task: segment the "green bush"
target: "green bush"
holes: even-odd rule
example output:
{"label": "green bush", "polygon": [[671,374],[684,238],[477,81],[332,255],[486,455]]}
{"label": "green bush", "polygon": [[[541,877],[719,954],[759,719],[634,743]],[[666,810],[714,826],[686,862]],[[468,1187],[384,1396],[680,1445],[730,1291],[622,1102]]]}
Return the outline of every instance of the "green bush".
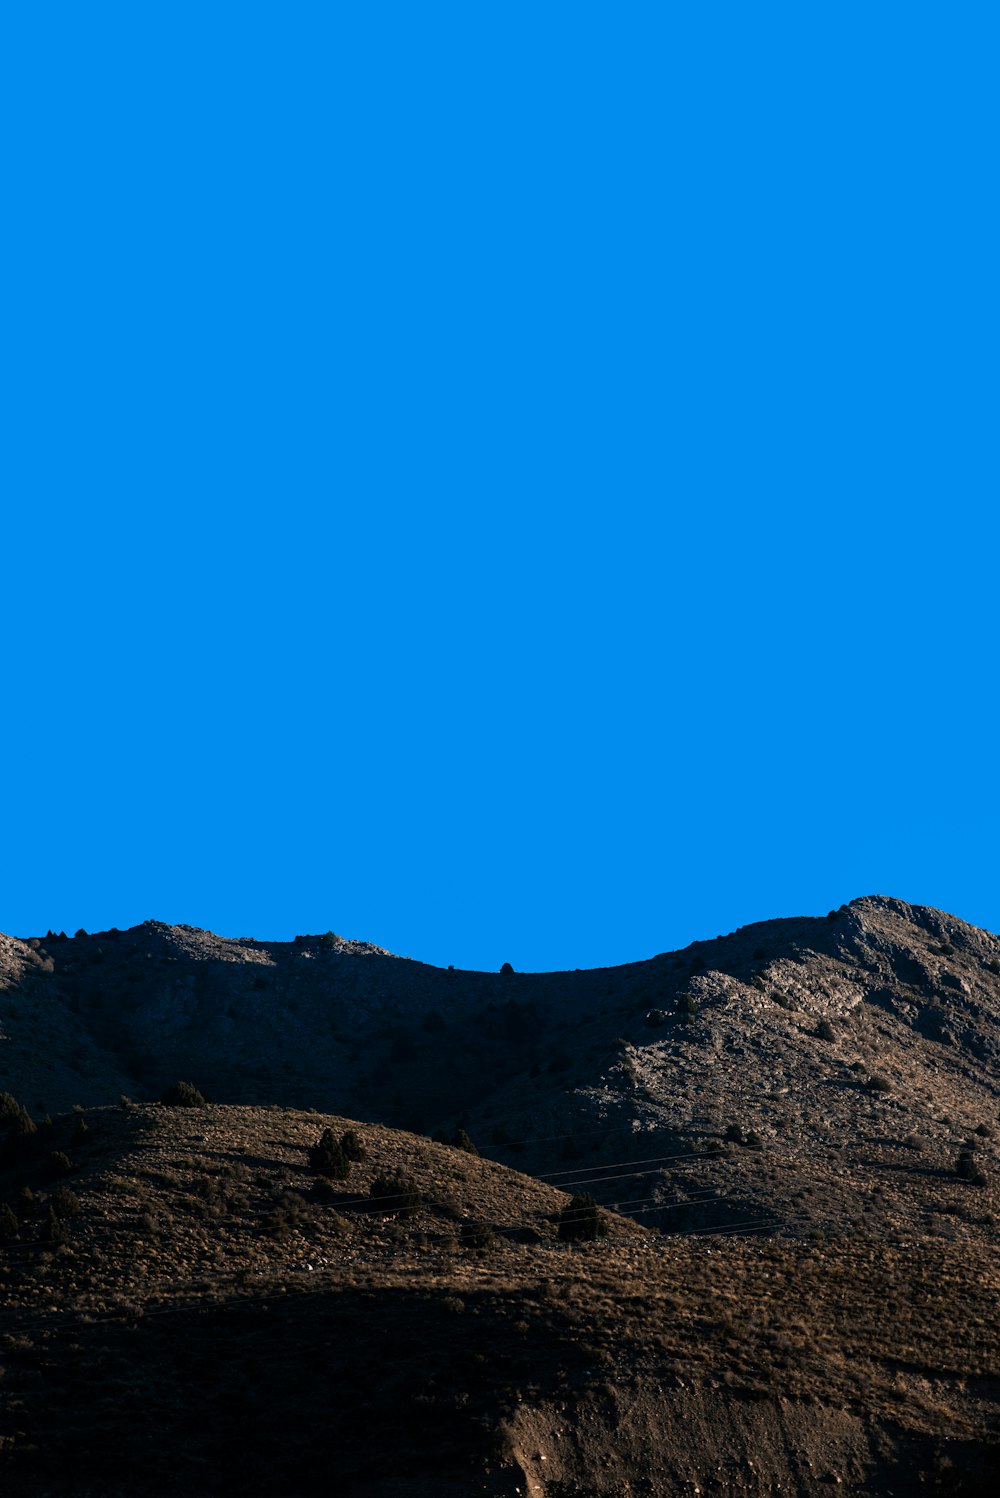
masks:
{"label": "green bush", "polygon": [[563,1209],[559,1217],[558,1236],[562,1241],[590,1241],[608,1236],[608,1224],[592,1196],[586,1193],[573,1194],[569,1203]]}
{"label": "green bush", "polygon": [[179,1081],[166,1090],[160,1099],[161,1103],[169,1106],[200,1107],[206,1106],[206,1100],[202,1093],[191,1082]]}
{"label": "green bush", "polygon": [[0,1208],[0,1242],[10,1241],[18,1237],[20,1229],[18,1218],[7,1203],[1,1203]]}
{"label": "green bush", "polygon": [[816,1037],[825,1041],[830,1042],[835,1040],[835,1032],[829,1020],[823,1019],[817,1025],[815,1032]]}
{"label": "green bush", "polygon": [[378,1176],[372,1181],[369,1193],[373,1203],[388,1214],[397,1215],[406,1219],[414,1217],[421,1203],[421,1195],[416,1183],[412,1178],[398,1172],[391,1175]]}

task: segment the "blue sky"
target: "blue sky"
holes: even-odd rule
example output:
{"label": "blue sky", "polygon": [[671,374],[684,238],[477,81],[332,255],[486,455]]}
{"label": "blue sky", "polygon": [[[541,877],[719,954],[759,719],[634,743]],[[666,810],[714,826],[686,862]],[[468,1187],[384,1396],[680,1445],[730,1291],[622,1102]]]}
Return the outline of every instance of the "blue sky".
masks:
{"label": "blue sky", "polygon": [[8,11],[0,25],[5,197],[0,625],[6,683],[0,741],[4,796],[0,928],[20,934],[161,919],[274,938],[330,928],[441,964],[543,968],[623,962],[769,916],[821,911],[862,893],[889,892],[1000,929],[996,777],[997,411],[996,11],[991,7],[726,5],[114,6]]}

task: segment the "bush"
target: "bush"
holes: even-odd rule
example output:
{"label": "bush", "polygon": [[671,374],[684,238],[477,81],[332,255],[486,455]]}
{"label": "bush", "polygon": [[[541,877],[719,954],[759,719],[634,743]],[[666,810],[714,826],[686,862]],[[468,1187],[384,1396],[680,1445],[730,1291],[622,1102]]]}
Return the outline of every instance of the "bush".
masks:
{"label": "bush", "polygon": [[835,1032],[832,1025],[828,1020],[824,1019],[818,1023],[815,1032],[816,1037],[825,1041],[830,1042],[835,1040]]}
{"label": "bush", "polygon": [[684,1018],[692,1018],[699,1013],[699,1004],[694,995],[688,992],[682,992],[676,999],[677,1012]]}
{"label": "bush", "polygon": [[977,1164],[972,1151],[965,1150],[960,1153],[955,1164],[956,1174],[962,1179],[976,1186],[985,1186],[988,1182],[985,1174]]}
{"label": "bush", "polygon": [[473,1141],[464,1128],[459,1128],[451,1141],[451,1146],[474,1156],[479,1157],[479,1152]]}
{"label": "bush", "polygon": [[169,1106],[200,1107],[206,1106],[206,1100],[202,1093],[190,1082],[178,1081],[166,1090],[160,1099],[161,1103]]}
{"label": "bush", "polygon": [[658,1008],[652,1008],[644,1016],[646,1024],[652,1027],[658,1027],[662,1025],[666,1022],[667,1016],[663,1010]]}
{"label": "bush", "polygon": [[72,1167],[69,1157],[63,1151],[53,1151],[46,1158],[39,1169],[39,1178],[43,1183],[53,1181],[69,1173]]}
{"label": "bush", "polygon": [[71,1135],[70,1144],[74,1148],[89,1142],[90,1130],[89,1126],[86,1121],[82,1116],[78,1116]]}
{"label": "bush", "polygon": [[37,1127],[27,1110],[7,1091],[0,1094],[0,1168],[10,1168],[29,1158],[38,1148],[40,1143]]}
{"label": "bush", "polygon": [[362,1162],[366,1157],[366,1152],[358,1133],[353,1130],[347,1130],[341,1135],[340,1145],[346,1160],[350,1162]]}
{"label": "bush", "polygon": [[459,1241],[462,1248],[480,1252],[488,1251],[496,1246],[497,1240],[493,1227],[487,1223],[467,1220],[462,1222],[459,1233]]}
{"label": "bush", "polygon": [[326,950],[335,949],[341,938],[330,929],[320,937],[320,946]]}
{"label": "bush", "polygon": [[57,1216],[63,1220],[76,1216],[81,1210],[81,1203],[75,1192],[65,1185],[61,1185],[52,1193],[51,1205]]}
{"label": "bush", "polygon": [[504,962],[500,969],[500,975],[513,975],[514,970],[510,962]]}
{"label": "bush", "polygon": [[56,1246],[64,1245],[68,1242],[69,1234],[65,1224],[59,1217],[52,1206],[50,1206],[44,1232],[44,1241],[51,1245]]}
{"label": "bush", "polygon": [[1,1203],[0,1208],[0,1242],[10,1241],[18,1237],[20,1229],[17,1217],[11,1208],[7,1203]]}
{"label": "bush", "polygon": [[342,1143],[335,1138],[331,1129],[327,1128],[322,1134],[317,1144],[311,1147],[308,1155],[310,1168],[317,1174],[331,1179],[346,1180],[350,1172],[350,1163],[344,1151]]}
{"label": "bush", "polygon": [[606,1237],[608,1233],[608,1224],[592,1196],[586,1193],[573,1194],[569,1203],[563,1209],[559,1217],[558,1236],[562,1241],[588,1241]]}
{"label": "bush", "polygon": [[399,1173],[385,1176],[378,1176],[372,1181],[369,1194],[373,1203],[388,1215],[397,1215],[406,1219],[414,1217],[421,1203],[421,1195],[416,1183],[412,1178]]}
{"label": "bush", "polygon": [[879,1092],[888,1092],[892,1090],[892,1084],[891,1080],[884,1076],[879,1074],[874,1074],[869,1076],[864,1084],[867,1090]]}

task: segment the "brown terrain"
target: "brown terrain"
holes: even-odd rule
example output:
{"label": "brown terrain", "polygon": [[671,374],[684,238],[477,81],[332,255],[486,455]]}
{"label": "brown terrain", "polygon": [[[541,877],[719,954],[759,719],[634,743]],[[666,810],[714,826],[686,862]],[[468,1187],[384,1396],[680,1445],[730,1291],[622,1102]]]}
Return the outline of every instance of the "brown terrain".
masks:
{"label": "brown terrain", "polygon": [[[31,1134],[7,1102],[7,1144],[0,1158],[0,1491],[11,1494],[123,1495],[335,1492],[358,1498],[715,1493],[991,1493],[1000,1489],[1000,1345],[995,1248],[1000,1202],[1000,940],[942,913],[875,896],[820,917],[772,921],[621,968],[551,974],[487,974],[434,968],[329,934],[278,944],[150,923],[128,931],[0,941],[0,1085],[35,1121]],[[578,1190],[599,1200],[606,1237],[568,1242],[559,1222]],[[353,1134],[358,1157],[332,1177],[310,1152],[324,1131]],[[201,1088],[206,1106],[154,1103],[181,1077]]]}

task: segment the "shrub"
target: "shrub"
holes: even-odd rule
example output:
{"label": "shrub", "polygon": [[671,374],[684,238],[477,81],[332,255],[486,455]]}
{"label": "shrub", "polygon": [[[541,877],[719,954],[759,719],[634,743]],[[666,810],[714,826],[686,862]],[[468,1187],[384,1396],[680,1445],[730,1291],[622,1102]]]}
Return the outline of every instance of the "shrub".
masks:
{"label": "shrub", "polygon": [[350,1163],[346,1155],[341,1142],[336,1139],[331,1129],[326,1128],[317,1143],[309,1149],[309,1166],[318,1175],[333,1179],[346,1180],[350,1172]]}
{"label": "shrub", "polygon": [[663,1010],[658,1008],[652,1008],[644,1016],[646,1024],[652,1027],[657,1027],[662,1025],[666,1022],[667,1016]]}
{"label": "shrub", "polygon": [[884,1092],[888,1092],[892,1090],[892,1084],[891,1080],[880,1074],[874,1074],[868,1077],[864,1085],[869,1091]]}
{"label": "shrub", "polygon": [[69,1157],[63,1151],[53,1151],[46,1158],[39,1169],[39,1178],[43,1183],[53,1181],[69,1173],[72,1167]]}
{"label": "shrub", "polygon": [[10,1092],[0,1092],[0,1128],[17,1129],[25,1133],[34,1132],[35,1126],[28,1112]]}
{"label": "shrub", "polygon": [[18,1237],[20,1229],[17,1217],[11,1208],[7,1203],[1,1203],[0,1208],[0,1242],[10,1241]]}
{"label": "shrub", "polygon": [[341,1135],[340,1144],[346,1160],[350,1162],[360,1162],[366,1158],[366,1152],[362,1142],[356,1131],[348,1130]]}
{"label": "shrub", "polygon": [[78,1215],[81,1210],[81,1203],[75,1192],[65,1185],[60,1185],[51,1195],[51,1205],[57,1216],[63,1220]]}
{"label": "shrub", "polygon": [[678,995],[676,1002],[677,1011],[684,1018],[693,1018],[699,1011],[698,1002],[694,995],[685,991]]}
{"label": "shrub", "polygon": [[451,1141],[452,1147],[478,1157],[479,1152],[473,1141],[464,1128],[459,1128]]}
{"label": "shrub", "polygon": [[976,1186],[985,1186],[987,1182],[986,1175],[978,1165],[972,1152],[964,1149],[959,1155],[955,1164],[956,1174],[962,1179]]}
{"label": "shrub", "polygon": [[459,1242],[463,1248],[481,1252],[487,1251],[496,1246],[497,1239],[493,1227],[488,1223],[466,1220],[461,1225],[459,1233]]}
{"label": "shrub", "polygon": [[161,1103],[169,1106],[200,1107],[206,1106],[206,1100],[202,1093],[192,1083],[184,1081],[178,1081],[166,1090],[160,1099]]}
{"label": "shrub", "polygon": [[44,1232],[44,1241],[53,1246],[59,1246],[67,1243],[69,1237],[68,1230],[65,1224],[59,1217],[52,1206],[50,1206]]}
{"label": "shrub", "polygon": [[416,1183],[412,1178],[399,1173],[378,1176],[372,1181],[369,1193],[373,1203],[388,1215],[397,1215],[406,1219],[414,1217],[421,1203],[421,1195]]}
{"label": "shrub", "polygon": [[829,1020],[823,1019],[817,1025],[815,1032],[816,1037],[825,1041],[830,1042],[835,1041],[835,1032]]}
{"label": "shrub", "polygon": [[89,1141],[90,1129],[86,1121],[82,1116],[78,1116],[72,1132],[70,1141],[71,1147],[76,1147],[85,1144]]}
{"label": "shrub", "polygon": [[338,935],[331,930],[329,930],[320,937],[320,946],[325,949],[329,950],[335,948],[341,939]]}
{"label": "shrub", "polygon": [[38,1149],[40,1141],[37,1127],[27,1110],[8,1092],[0,1093],[0,1168],[9,1168],[26,1160]]}
{"label": "shrub", "polygon": [[592,1196],[586,1193],[573,1194],[569,1203],[563,1209],[559,1217],[558,1236],[562,1241],[588,1241],[606,1237],[608,1233],[608,1224]]}
{"label": "shrub", "polygon": [[741,1125],[736,1122],[727,1126],[724,1137],[727,1142],[742,1144],[745,1142],[746,1135]]}
{"label": "shrub", "polygon": [[977,1135],[983,1138],[993,1138],[995,1132],[992,1127],[984,1123],[980,1123],[975,1128],[973,1132]]}
{"label": "shrub", "polygon": [[500,969],[500,975],[513,975],[514,970],[510,962],[504,962]]}

